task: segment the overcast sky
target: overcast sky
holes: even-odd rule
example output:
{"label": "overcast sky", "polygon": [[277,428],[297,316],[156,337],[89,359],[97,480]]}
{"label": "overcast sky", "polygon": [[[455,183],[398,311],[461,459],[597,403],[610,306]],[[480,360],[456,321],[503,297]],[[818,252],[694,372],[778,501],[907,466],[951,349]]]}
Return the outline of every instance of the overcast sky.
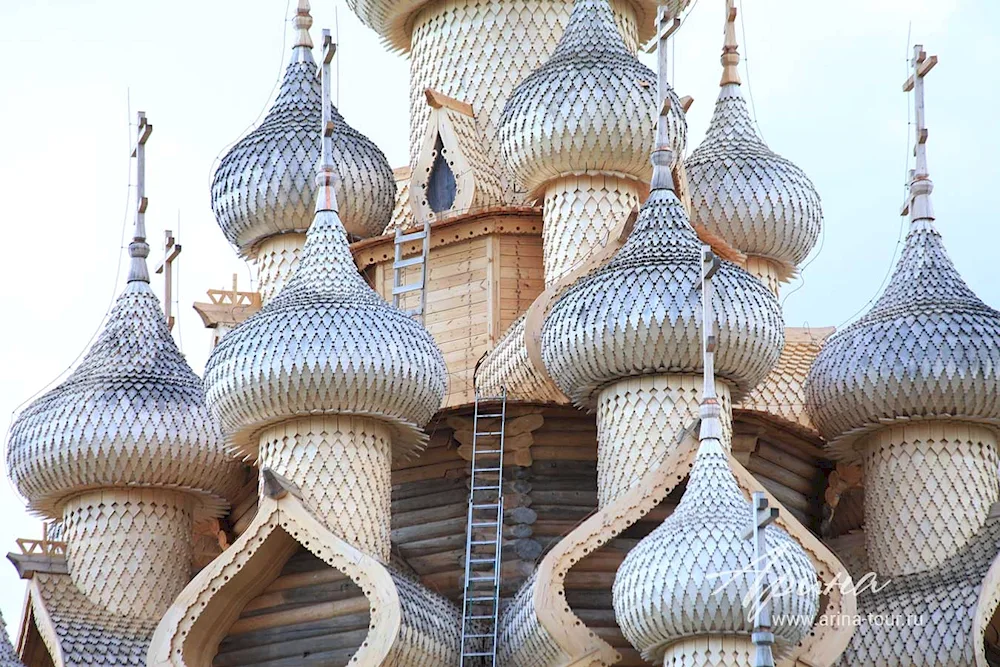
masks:
{"label": "overcast sky", "polygon": [[[218,231],[209,206],[209,184],[217,157],[260,117],[288,56],[287,0],[173,0],[169,2],[38,0],[0,3],[0,191],[3,203],[4,250],[0,264],[0,374],[0,423],[4,432],[18,406],[63,374],[87,347],[123,280],[122,222],[131,227],[130,124],[136,110],[145,110],[155,127],[147,152],[148,233],[155,260],[164,228],[179,229],[179,337],[184,351],[199,373],[208,354],[209,336],[190,307],[208,288],[229,286],[234,271],[246,287],[251,275]],[[938,223],[952,257],[973,289],[990,305],[1000,306],[996,274],[994,217],[1000,142],[997,130],[1000,3],[988,0],[746,0],[740,39],[744,88],[752,93],[757,121],[770,147],[800,165],[812,179],[822,196],[826,229],[822,249],[804,271],[804,285],[784,303],[789,326],[840,326],[864,308],[883,283],[897,249],[907,150],[907,97],[900,91],[906,73],[908,31],[942,60],[927,82],[928,151]],[[349,123],[374,140],[396,167],[408,160],[408,62],[385,51],[377,37],[334,0],[313,0],[314,39],[339,16],[339,106]],[[689,115],[691,149],[702,140],[719,86],[724,0],[699,0],[675,40],[675,89],[696,99]],[[28,517],[10,483],[0,483],[0,553],[15,549],[15,537],[40,537],[40,524]],[[23,605],[24,587],[8,564],[0,562],[0,608],[15,631]]]}

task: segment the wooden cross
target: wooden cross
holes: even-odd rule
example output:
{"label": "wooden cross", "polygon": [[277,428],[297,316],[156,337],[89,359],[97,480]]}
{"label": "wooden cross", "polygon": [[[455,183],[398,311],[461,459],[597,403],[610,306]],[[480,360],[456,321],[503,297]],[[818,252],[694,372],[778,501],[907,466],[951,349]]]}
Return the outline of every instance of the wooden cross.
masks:
{"label": "wooden cross", "polygon": [[320,69],[322,84],[322,122],[323,132],[322,165],[332,165],[332,138],[334,130],[332,115],[331,89],[332,85],[331,74],[331,63],[336,53],[337,45],[333,40],[330,30],[325,28],[322,33],[323,37],[323,56]]}
{"label": "wooden cross", "polygon": [[[914,204],[913,184],[918,181],[928,180],[928,172],[926,152],[926,144],[928,137],[928,130],[926,124],[924,98],[924,78],[935,67],[938,62],[937,56],[928,56],[920,44],[914,46],[914,53],[911,63],[913,72],[903,85],[903,92],[907,93],[913,90],[914,96],[915,122],[915,138],[914,153],[916,160],[915,168],[910,172],[911,191],[901,212],[901,216],[909,214]],[[929,198],[926,207],[918,207],[914,212],[916,218],[934,217],[929,208]]]}
{"label": "wooden cross", "polygon": [[714,295],[714,289],[712,278],[721,267],[721,259],[713,253],[710,245],[702,245],[702,307],[704,370],[704,382],[703,399],[716,399],[714,371],[714,354],[717,345],[716,324],[713,301]]}
{"label": "wooden cross", "polygon": [[753,563],[755,572],[754,581],[761,582],[760,596],[754,610],[754,630],[751,638],[757,649],[754,667],[775,667],[772,649],[774,638],[771,625],[771,603],[770,588],[765,581],[768,568],[766,538],[765,529],[779,517],[779,509],[769,507],[766,494],[758,491],[753,493],[751,502],[754,513],[753,522],[744,535],[744,539],[752,539],[754,550]]}
{"label": "wooden cross", "polygon": [[149,202],[145,195],[145,145],[148,140],[153,128],[152,124],[148,122],[144,112],[140,111],[137,114],[137,140],[130,157],[136,157],[137,167],[136,185],[137,191],[136,212],[133,239],[129,246],[129,251],[131,262],[128,278],[129,282],[137,281],[149,283],[148,269],[145,260],[148,255],[149,248],[145,241],[146,236],[144,215]]}
{"label": "wooden cross", "polygon": [[925,145],[928,137],[928,131],[926,125],[924,102],[924,78],[938,62],[937,56],[928,56],[921,45],[914,45],[914,58],[910,61],[914,72],[903,85],[903,92],[914,91],[914,97],[916,136],[914,151],[916,158],[915,174],[917,178],[927,175],[926,149]]}
{"label": "wooden cross", "polygon": [[172,302],[173,264],[174,260],[178,257],[182,250],[182,246],[176,242],[171,230],[165,230],[164,235],[164,257],[154,271],[158,274],[164,274],[164,310],[169,329],[172,330],[175,320],[172,314]]}

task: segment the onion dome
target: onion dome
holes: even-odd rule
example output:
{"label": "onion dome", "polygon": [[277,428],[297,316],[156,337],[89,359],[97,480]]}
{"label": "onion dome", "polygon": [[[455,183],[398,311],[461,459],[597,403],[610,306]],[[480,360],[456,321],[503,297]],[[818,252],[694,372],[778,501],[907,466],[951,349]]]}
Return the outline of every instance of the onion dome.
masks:
{"label": "onion dome", "polygon": [[[322,94],[311,49],[313,44],[307,29],[312,25],[308,0],[300,0],[295,22],[297,37],[276,100],[260,125],[233,146],[221,161],[215,173],[212,186],[212,207],[218,223],[229,242],[244,253],[250,252],[254,243],[265,237],[288,232],[305,232],[312,219],[315,193],[310,185],[320,156],[320,141],[316,131],[321,121]],[[342,223],[353,236],[364,237],[380,235],[391,218],[396,188],[392,170],[380,149],[369,139],[348,125],[341,115],[334,110],[333,159],[338,178],[336,187],[339,200],[343,202]]]}
{"label": "onion dome", "polygon": [[[641,208],[632,234],[611,261],[575,283],[555,302],[543,326],[543,360],[551,376],[562,391],[578,404],[591,405],[595,392],[604,384],[627,377],[655,373],[702,373],[703,366],[701,347],[701,245],[673,188],[664,151],[654,153],[654,176],[650,196]],[[734,387],[734,401],[756,385],[777,362],[783,343],[783,321],[776,298],[761,282],[735,264],[724,260],[715,278],[717,286],[713,302],[718,321],[719,352],[716,358],[716,373]]]}
{"label": "onion dome", "polygon": [[34,511],[59,520],[65,500],[86,490],[111,487],[155,487],[188,490],[200,497],[207,511],[217,511],[237,492],[242,478],[238,463],[227,456],[218,424],[207,408],[201,380],[189,366],[172,337],[158,298],[151,291],[145,259],[149,251],[141,222],[129,247],[132,263],[126,287],[113,306],[103,330],[74,372],[61,384],[30,404],[14,421],[8,445],[7,464],[11,479]]}
{"label": "onion dome", "polygon": [[[942,417],[1000,424],[1000,313],[982,302],[962,279],[949,257],[931,217],[913,219],[901,257],[885,291],[866,315],[829,338],[810,370],[807,381],[807,406],[814,422],[827,439],[851,439],[860,433],[895,420]],[[916,180],[910,188],[931,193],[930,179]]]}
{"label": "onion dome", "polygon": [[1000,425],[1000,312],[984,304],[966,284],[948,256],[936,227],[930,196],[933,190],[926,163],[926,129],[923,124],[923,73],[914,78],[918,96],[916,166],[911,175],[908,205],[910,227],[902,253],[887,288],[868,313],[827,340],[809,371],[806,389],[807,407],[814,422],[836,453],[847,456],[850,444],[863,433],[895,421],[934,418],[966,420]]}
{"label": "onion dome", "polygon": [[[702,439],[684,495],[672,515],[628,553],[617,573],[613,589],[613,604],[624,635],[649,660],[660,662],[667,647],[678,640],[701,635],[744,635],[749,639],[754,630],[753,603],[743,604],[760,598],[760,582],[756,580],[753,542],[743,536],[754,521],[754,510],[743,497],[729,464],[727,454],[718,437],[704,437],[706,430],[721,434],[718,402],[702,406]],[[806,552],[786,531],[773,524],[764,528],[766,554],[767,582],[772,588],[772,630],[778,645],[795,646],[810,629],[819,607],[818,575]],[[705,429],[706,409],[712,410],[713,427]]]}
{"label": "onion dome", "polygon": [[0,614],[0,667],[25,667],[20,659],[9,638],[4,620],[2,614]]}
{"label": "onion dome", "polygon": [[[586,171],[621,174],[647,183],[650,175],[648,156],[652,150],[656,115],[656,75],[629,51],[618,29],[608,0],[576,0],[567,28],[550,58],[517,86],[505,105],[499,129],[503,158],[518,183],[534,193],[548,181],[561,175]],[[685,147],[687,124],[677,95],[670,89],[671,109],[668,119],[669,134],[674,155],[682,155]]]}
{"label": "onion dome", "polygon": [[739,61],[735,36],[735,9],[729,0],[725,44],[722,59],[725,68],[720,92],[706,137],[685,162],[691,198],[692,221],[720,235],[731,245],[744,253],[770,259],[781,266],[785,275],[791,274],[813,248],[821,231],[822,217],[820,198],[811,181],[800,168],[770,150],[757,133],[742,94],[736,67]]}
{"label": "onion dome", "polygon": [[[402,2],[398,0],[348,0],[348,5],[364,24],[379,34],[393,49],[409,52],[411,32],[414,16],[430,4],[432,0],[421,0]],[[635,8],[640,41],[645,42],[654,36],[654,20],[658,7],[664,7],[670,17],[676,16],[690,4],[691,0],[668,0],[664,2],[657,2],[653,0],[635,0],[631,3]],[[550,25],[539,26],[539,30],[552,29]],[[505,39],[510,38],[505,35],[499,38]]]}
{"label": "onion dome", "polygon": [[247,457],[255,457],[257,446],[252,436],[265,426],[293,417],[321,414],[356,414],[385,419],[397,427],[396,442],[406,447],[416,445],[423,437],[417,428],[425,424],[439,408],[445,392],[446,370],[442,355],[427,330],[408,315],[384,302],[357,271],[339,215],[333,190],[336,179],[332,166],[322,169],[316,179],[321,193],[298,268],[278,295],[228,335],[215,347],[205,369],[208,400],[234,445]]}

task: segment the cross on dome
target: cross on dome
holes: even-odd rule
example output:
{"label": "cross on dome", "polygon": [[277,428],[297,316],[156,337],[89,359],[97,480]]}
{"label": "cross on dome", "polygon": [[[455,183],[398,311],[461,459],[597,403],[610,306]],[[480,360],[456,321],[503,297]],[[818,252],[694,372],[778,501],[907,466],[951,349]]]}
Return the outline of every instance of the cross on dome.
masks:
{"label": "cross on dome", "polygon": [[323,58],[318,70],[321,79],[322,113],[322,137],[321,156],[316,178],[317,191],[316,211],[327,210],[339,210],[334,186],[336,177],[333,161],[333,145],[334,123],[331,96],[331,63],[336,53],[337,45],[333,40],[330,29],[323,29]]}
{"label": "cross on dome", "polygon": [[661,6],[658,11],[657,64],[657,106],[659,110],[657,121],[656,140],[652,156],[653,170],[651,189],[673,189],[674,185],[670,167],[673,160],[673,153],[670,147],[670,125],[668,116],[672,105],[670,96],[671,92],[668,79],[668,52],[667,45],[670,37],[679,28],[680,20],[669,14],[666,7]]}
{"label": "cross on dome", "polygon": [[145,226],[145,212],[148,204],[148,200],[145,195],[145,145],[148,140],[153,128],[152,124],[148,122],[145,112],[139,111],[137,115],[137,139],[130,156],[136,158],[136,209],[133,239],[129,246],[129,254],[132,259],[127,282],[142,282],[149,283],[149,277],[148,268],[145,261],[149,254],[149,247],[145,239],[146,235]]}
{"label": "cross on dome", "polygon": [[903,215],[910,214],[911,224],[932,224],[934,219],[933,210],[929,196],[933,190],[933,185],[929,178],[926,153],[926,144],[928,137],[928,130],[926,125],[924,91],[924,79],[938,62],[937,56],[928,56],[921,45],[914,45],[914,53],[911,63],[913,73],[903,85],[903,92],[913,91],[915,115],[915,139],[914,152],[916,164],[910,175],[910,188],[907,201],[901,213]]}

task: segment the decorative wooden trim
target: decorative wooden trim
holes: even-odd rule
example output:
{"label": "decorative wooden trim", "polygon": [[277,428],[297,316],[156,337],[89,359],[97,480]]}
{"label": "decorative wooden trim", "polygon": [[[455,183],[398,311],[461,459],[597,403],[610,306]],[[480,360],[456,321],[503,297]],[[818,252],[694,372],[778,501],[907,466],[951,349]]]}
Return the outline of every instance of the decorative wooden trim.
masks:
{"label": "decorative wooden trim", "polygon": [[474,116],[472,105],[426,87],[424,93],[428,105],[435,109],[446,108],[463,114],[470,117]]}
{"label": "decorative wooden trim", "polygon": [[985,630],[990,623],[1000,604],[1000,554],[996,555],[981,584],[973,618],[972,632],[974,645],[975,667],[990,667],[986,659],[985,638]]}
{"label": "decorative wooden trim", "polygon": [[177,598],[156,629],[150,646],[147,663],[150,667],[171,666],[209,667],[220,643],[248,601],[260,593],[277,574],[300,543],[332,567],[348,575],[365,593],[370,605],[371,631],[354,658],[358,665],[385,665],[399,637],[402,619],[402,608],[395,584],[383,565],[334,535],[313,516],[291,492],[278,499],[263,496],[256,516],[248,528],[231,547],[197,575]]}
{"label": "decorative wooden trim", "polygon": [[[589,667],[613,664],[622,658],[613,648],[593,632],[574,614],[565,601],[565,581],[568,571],[580,560],[598,549],[651,511],[686,477],[693,463],[698,444],[696,424],[682,433],[680,444],[670,451],[662,464],[641,478],[638,484],[594,514],[552,548],[543,559],[531,584],[530,602],[534,618],[565,659],[563,663]],[[828,667],[836,661],[847,646],[855,629],[851,624],[821,624],[817,621],[811,634],[787,656],[788,665],[807,667]],[[834,554],[787,511],[782,511],[777,523],[806,549],[824,584],[836,578],[850,586],[850,575]],[[824,615],[854,615],[858,609],[855,594],[833,587]],[[784,510],[783,506],[731,455],[730,463],[739,485],[748,496],[757,490],[766,493],[771,506]],[[520,616],[511,608],[503,619],[509,624]],[[512,658],[510,665],[529,664]],[[505,633],[512,628],[502,627]]]}
{"label": "decorative wooden trim", "polygon": [[51,557],[66,556],[66,542],[62,541],[51,541],[46,539],[38,540],[26,538],[17,538],[15,541],[22,555],[42,555]]}
{"label": "decorative wooden trim", "polygon": [[490,346],[494,346],[498,343],[502,329],[500,309],[500,283],[501,277],[500,254],[500,240],[494,235],[486,237],[486,259],[487,263],[486,276],[487,303],[486,307],[487,331]]}
{"label": "decorative wooden trim", "polygon": [[27,610],[29,605],[39,634],[50,655],[55,667],[66,667],[66,659],[53,621],[46,608],[36,580],[32,579],[28,583],[24,628],[27,628]]}
{"label": "decorative wooden trim", "polygon": [[[512,207],[499,206],[485,208],[472,212],[459,212],[454,215],[440,218],[431,223],[431,248],[443,247],[469,239],[494,234],[529,235],[540,235],[542,226],[541,210],[533,207]],[[358,268],[363,269],[368,266],[393,261],[394,239],[392,234],[356,242],[350,246]],[[420,246],[415,242],[404,246],[403,255],[410,255],[420,252]],[[415,227],[405,231],[416,231]]]}

